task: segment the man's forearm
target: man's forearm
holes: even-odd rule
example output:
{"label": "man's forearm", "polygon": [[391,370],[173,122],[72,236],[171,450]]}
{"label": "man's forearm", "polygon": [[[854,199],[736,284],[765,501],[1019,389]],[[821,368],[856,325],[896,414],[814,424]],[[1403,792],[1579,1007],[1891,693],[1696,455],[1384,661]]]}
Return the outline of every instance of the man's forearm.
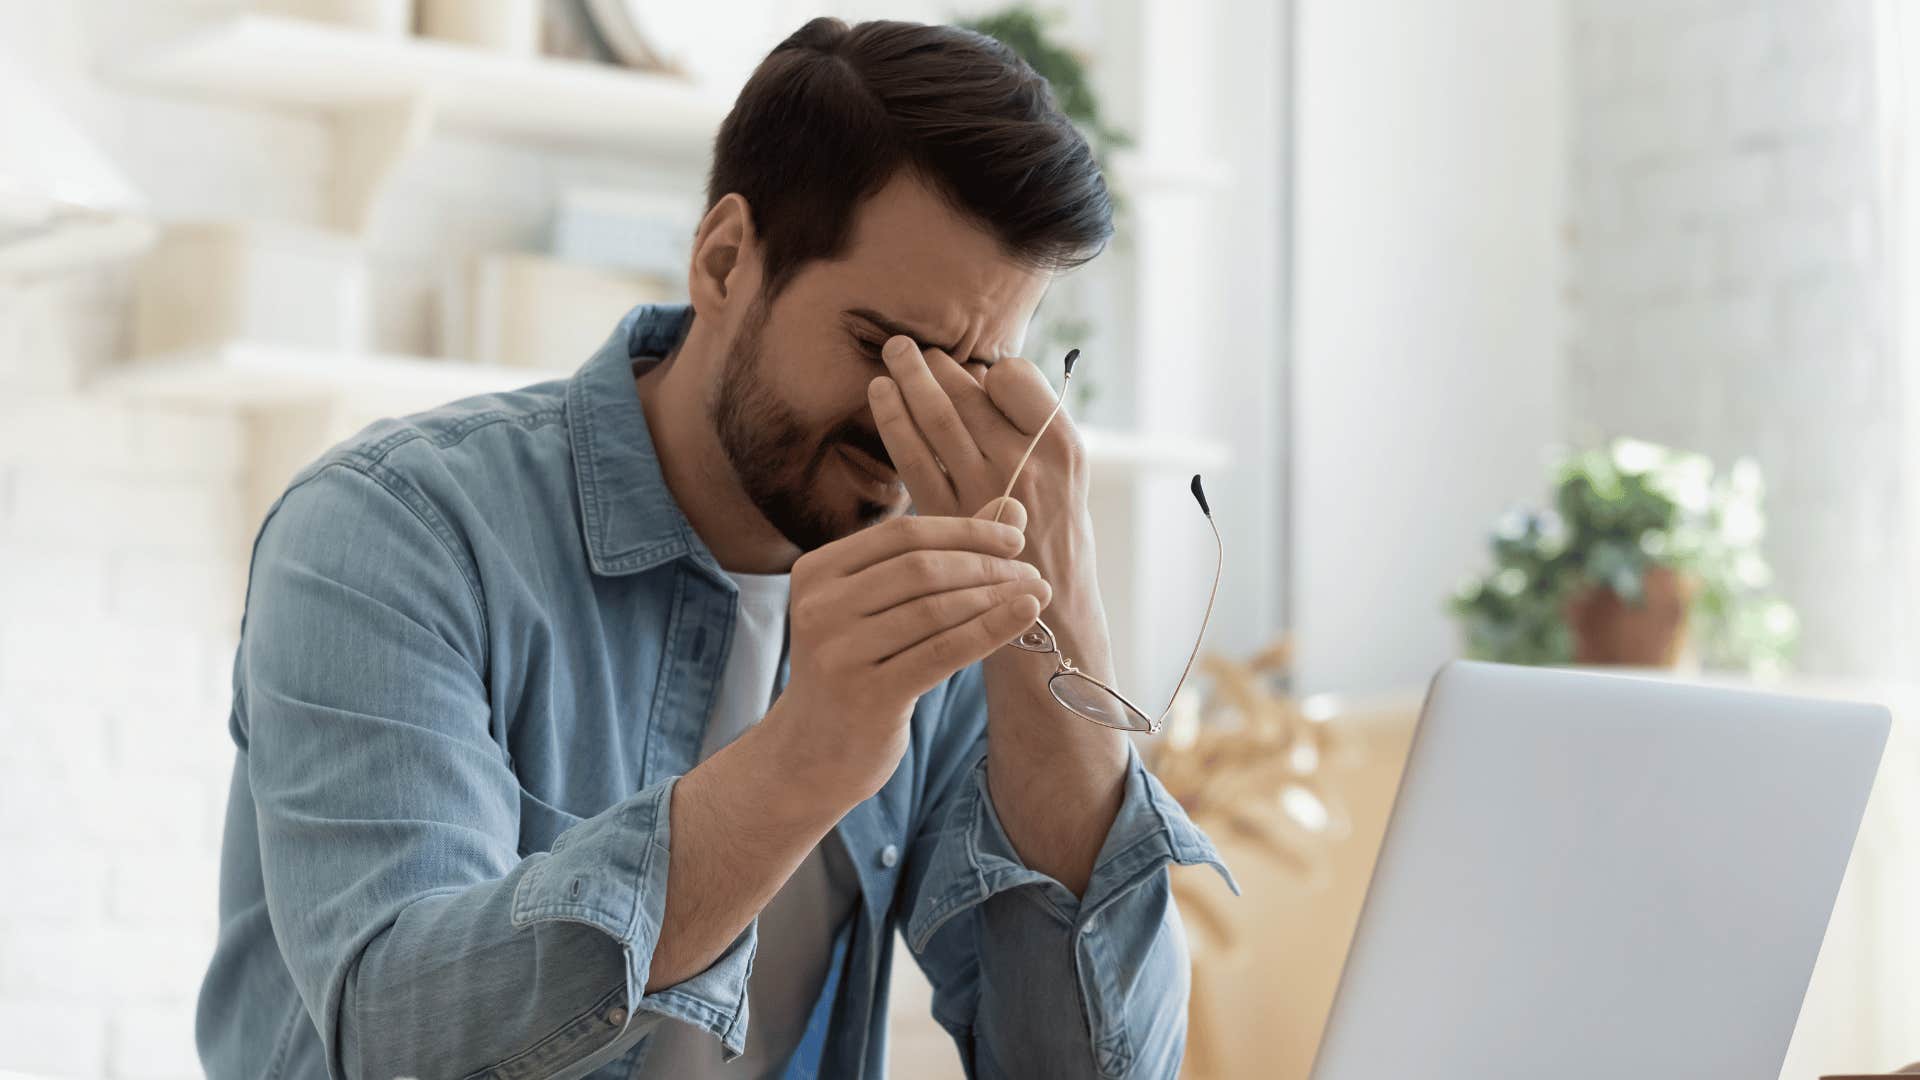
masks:
{"label": "man's forearm", "polygon": [[682,981],[708,968],[766,906],[808,854],[858,800],[806,780],[805,754],[790,725],[780,722],[777,711],[685,775],[674,787],[670,811],[670,863],[664,915],[645,990],[649,993]]}
{"label": "man's forearm", "polygon": [[[1099,851],[1122,802],[1128,757],[1125,734],[1082,719],[1059,705],[1046,686],[1054,665],[1051,656],[1024,652],[1009,645],[985,661],[988,712],[988,787],[996,813],[1017,853],[1028,867],[1048,875],[1078,896],[1083,894]],[[1110,680],[1111,666],[1106,657],[1103,611],[1081,612],[1061,603],[1047,613],[1048,623],[1064,634],[1066,626],[1098,626],[1099,634],[1060,643],[1077,662],[1101,680]]]}

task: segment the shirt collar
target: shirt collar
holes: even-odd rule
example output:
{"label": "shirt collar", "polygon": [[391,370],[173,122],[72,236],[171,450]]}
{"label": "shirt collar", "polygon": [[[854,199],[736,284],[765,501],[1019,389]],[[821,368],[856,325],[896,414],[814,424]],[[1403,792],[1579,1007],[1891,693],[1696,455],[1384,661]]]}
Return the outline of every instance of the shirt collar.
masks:
{"label": "shirt collar", "polygon": [[605,576],[636,573],[682,556],[692,557],[718,579],[726,580],[715,559],[693,530],[667,487],[635,385],[634,358],[668,355],[685,334],[694,314],[690,305],[641,305],[628,313],[598,351],[568,382],[567,407],[584,542],[594,571]]}

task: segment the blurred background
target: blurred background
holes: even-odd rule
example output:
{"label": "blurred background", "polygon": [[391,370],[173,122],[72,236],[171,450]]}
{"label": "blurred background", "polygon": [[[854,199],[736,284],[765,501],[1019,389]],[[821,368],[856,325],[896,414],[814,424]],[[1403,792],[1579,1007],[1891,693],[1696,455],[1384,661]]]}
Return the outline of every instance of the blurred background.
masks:
{"label": "blurred background", "polygon": [[[1249,888],[1232,904],[1202,875],[1175,879],[1196,949],[1190,1076],[1305,1076],[1427,677],[1451,656],[1628,666],[1894,703],[1897,727],[1783,1075],[1889,1068],[1920,1057],[1920,933],[1906,925],[1920,881],[1920,755],[1908,721],[1920,594],[1920,357],[1909,321],[1920,242],[1912,0],[1065,0],[1036,3],[563,0],[0,0],[0,866],[0,1068],[76,1077],[193,1077],[192,1002],[212,944],[219,830],[232,751],[225,725],[249,545],[261,514],[296,468],[370,420],[574,369],[632,304],[680,298],[711,134],[756,60],[813,14],[967,22],[1002,37],[1037,65],[1101,153],[1123,204],[1113,247],[1054,288],[1029,337],[1029,356],[1053,373],[1068,346],[1084,350],[1068,404],[1089,434],[1102,574],[1123,684],[1150,702],[1172,692],[1212,571],[1212,543],[1184,488],[1203,471],[1228,555],[1202,676],[1148,752]],[[898,1076],[959,1075],[902,952],[893,1045]]]}

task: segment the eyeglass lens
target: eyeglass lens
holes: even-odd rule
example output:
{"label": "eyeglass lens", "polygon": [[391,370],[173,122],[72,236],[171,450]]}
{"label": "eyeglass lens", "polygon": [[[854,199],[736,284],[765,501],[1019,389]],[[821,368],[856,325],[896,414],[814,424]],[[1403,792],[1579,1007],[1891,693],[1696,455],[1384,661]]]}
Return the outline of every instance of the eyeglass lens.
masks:
{"label": "eyeglass lens", "polygon": [[1086,719],[1110,728],[1128,731],[1148,731],[1151,726],[1151,720],[1101,685],[1075,672],[1061,672],[1049,678],[1049,689],[1060,704]]}

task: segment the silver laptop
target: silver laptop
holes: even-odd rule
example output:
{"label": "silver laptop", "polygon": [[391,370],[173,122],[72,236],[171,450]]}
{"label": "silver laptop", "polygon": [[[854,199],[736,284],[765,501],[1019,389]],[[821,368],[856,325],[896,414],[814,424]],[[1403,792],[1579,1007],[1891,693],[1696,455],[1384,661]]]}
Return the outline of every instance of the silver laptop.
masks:
{"label": "silver laptop", "polygon": [[1778,1076],[1889,730],[1890,715],[1880,706],[1802,699],[1636,678],[1459,662],[1442,669],[1430,690],[1313,1072],[1314,1080],[1546,1080],[1618,1080],[1646,1077],[1746,1080]]}

